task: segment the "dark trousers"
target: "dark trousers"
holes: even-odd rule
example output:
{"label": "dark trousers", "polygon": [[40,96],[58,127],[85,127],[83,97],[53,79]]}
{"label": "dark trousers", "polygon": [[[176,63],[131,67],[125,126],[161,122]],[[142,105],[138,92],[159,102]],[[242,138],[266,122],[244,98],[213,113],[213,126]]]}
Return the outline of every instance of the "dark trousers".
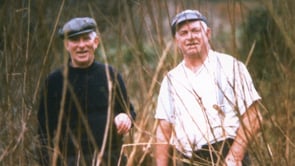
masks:
{"label": "dark trousers", "polygon": [[[177,162],[177,166],[185,166],[196,165],[205,166],[218,165],[222,165],[224,162],[224,160],[227,155],[232,144],[234,140],[232,139],[225,139],[227,140],[217,142],[210,145],[203,145],[201,149],[193,153],[191,158],[182,155],[183,160]],[[250,166],[251,162],[248,153],[246,153],[243,160],[242,161],[242,165],[245,166]]]}
{"label": "dark trousers", "polygon": [[[124,155],[120,157],[120,156],[119,152],[111,152],[110,157],[106,152],[103,156],[101,163],[100,161],[100,166],[125,166],[126,164],[126,158]],[[77,161],[77,157],[76,156],[72,156],[68,158],[67,163],[68,161],[67,165],[70,166],[80,165],[83,166],[93,166],[97,165],[96,161],[93,161],[93,156],[87,155],[85,155],[83,159],[83,161]],[[120,160],[120,164],[119,165],[119,160]],[[94,159],[96,159],[95,157]]]}
{"label": "dark trousers", "polygon": [[[68,156],[61,158],[59,155],[57,162],[57,166],[73,166],[77,165],[84,166],[89,166],[96,165],[96,160],[97,154],[86,154],[84,153],[80,155],[66,155]],[[102,161],[100,164],[100,166],[125,166],[126,164],[127,159],[126,158],[124,155],[120,156],[120,152],[114,150],[110,153],[109,153],[106,151],[103,156]],[[43,153],[40,157],[40,166],[47,166],[51,165],[51,161],[47,153],[48,152],[43,152]],[[120,158],[120,164],[118,163],[119,161]]]}

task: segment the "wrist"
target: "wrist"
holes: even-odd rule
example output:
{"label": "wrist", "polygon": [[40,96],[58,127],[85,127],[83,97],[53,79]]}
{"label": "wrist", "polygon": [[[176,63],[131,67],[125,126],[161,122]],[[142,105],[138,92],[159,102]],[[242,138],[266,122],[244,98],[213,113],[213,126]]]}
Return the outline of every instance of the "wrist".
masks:
{"label": "wrist", "polygon": [[244,158],[245,153],[246,149],[244,146],[236,145],[233,144],[233,147],[232,145],[229,151],[229,153],[237,162],[237,160],[240,161]]}

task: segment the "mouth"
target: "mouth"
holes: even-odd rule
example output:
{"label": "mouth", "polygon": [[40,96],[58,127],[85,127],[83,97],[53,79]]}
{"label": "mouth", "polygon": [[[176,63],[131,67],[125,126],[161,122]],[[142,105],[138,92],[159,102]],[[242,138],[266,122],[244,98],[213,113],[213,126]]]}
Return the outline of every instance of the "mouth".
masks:
{"label": "mouth", "polygon": [[199,45],[199,43],[193,42],[195,43],[189,43],[185,45],[190,47]]}
{"label": "mouth", "polygon": [[198,48],[199,44],[200,43],[189,43],[187,44],[186,45],[187,49],[194,49]]}
{"label": "mouth", "polygon": [[80,55],[84,55],[88,53],[88,51],[87,50],[83,50],[81,51],[77,51],[77,54]]}

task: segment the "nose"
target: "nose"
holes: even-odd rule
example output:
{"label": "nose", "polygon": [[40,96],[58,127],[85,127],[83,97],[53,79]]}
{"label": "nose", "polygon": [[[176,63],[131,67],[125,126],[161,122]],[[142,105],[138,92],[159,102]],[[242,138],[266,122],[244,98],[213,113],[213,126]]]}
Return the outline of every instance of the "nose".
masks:
{"label": "nose", "polygon": [[188,38],[190,39],[194,39],[196,37],[196,33],[190,31],[189,33],[188,31]]}
{"label": "nose", "polygon": [[77,43],[78,46],[81,47],[85,46],[86,42],[82,39],[84,38],[80,38]]}

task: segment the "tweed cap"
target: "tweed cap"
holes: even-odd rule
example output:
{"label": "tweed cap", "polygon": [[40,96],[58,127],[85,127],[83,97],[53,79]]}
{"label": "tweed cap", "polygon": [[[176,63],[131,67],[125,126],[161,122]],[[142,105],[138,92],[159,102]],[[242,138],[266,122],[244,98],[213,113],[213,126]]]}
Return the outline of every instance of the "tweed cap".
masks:
{"label": "tweed cap", "polygon": [[176,32],[177,29],[176,29],[179,24],[186,21],[196,20],[200,20],[206,23],[207,24],[208,24],[207,21],[206,17],[201,14],[198,10],[193,10],[187,9],[189,10],[185,10],[177,14],[173,19],[171,23],[171,27],[172,35],[174,36]]}
{"label": "tweed cap", "polygon": [[59,35],[62,39],[75,37],[76,36],[94,31],[95,31],[97,26],[96,22],[93,18],[85,17],[76,17],[78,18],[74,18],[65,23],[62,29],[59,30]]}

